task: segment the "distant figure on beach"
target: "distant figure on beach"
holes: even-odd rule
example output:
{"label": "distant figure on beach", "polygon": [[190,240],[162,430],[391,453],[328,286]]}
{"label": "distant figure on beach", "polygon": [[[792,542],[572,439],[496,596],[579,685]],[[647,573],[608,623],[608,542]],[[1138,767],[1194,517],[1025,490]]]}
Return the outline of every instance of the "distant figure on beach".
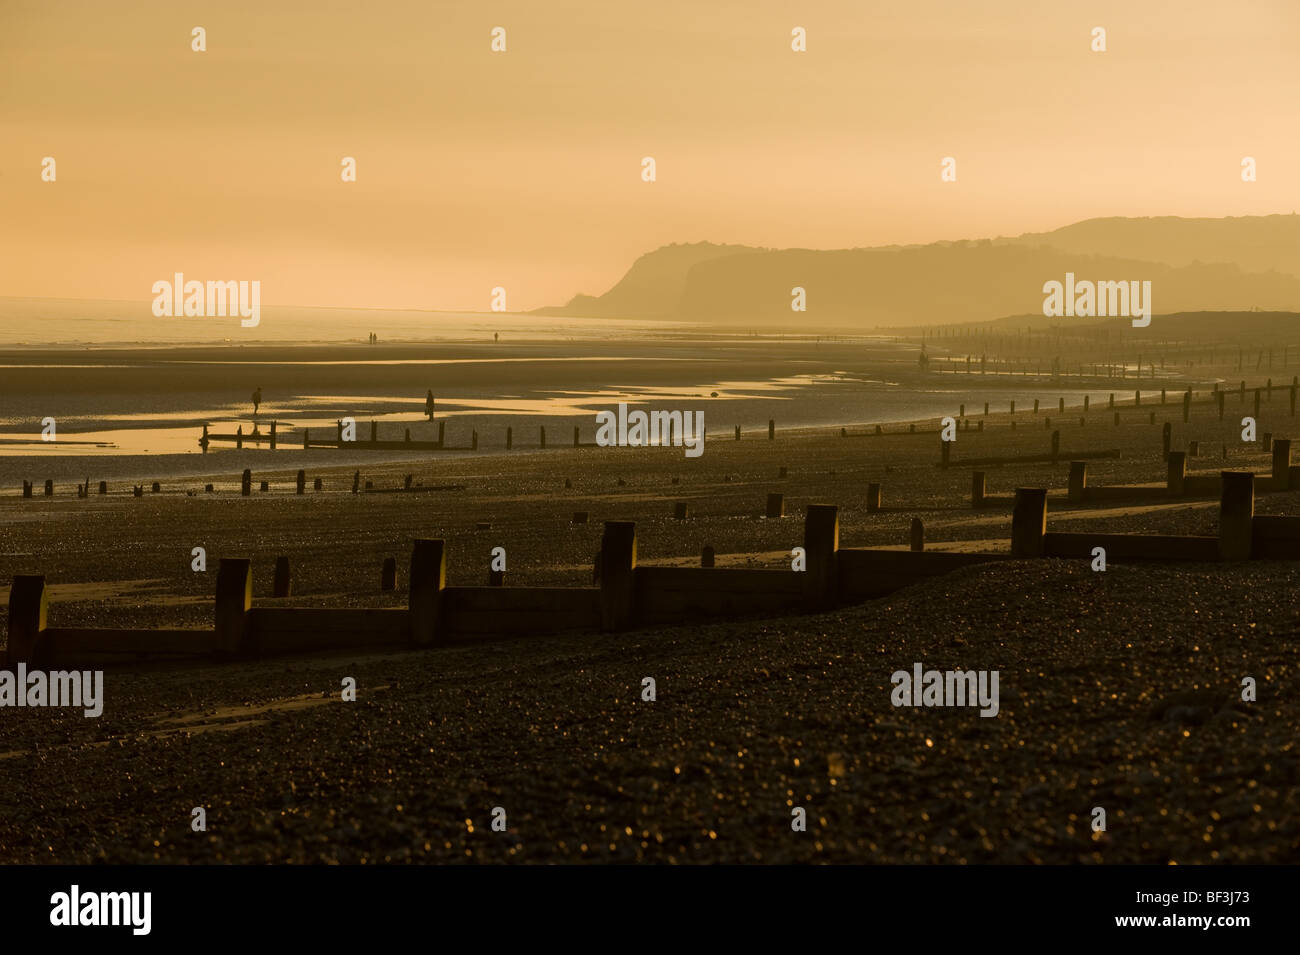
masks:
{"label": "distant figure on beach", "polygon": [[428,390],[426,398],[426,402],[424,411],[430,421],[433,420],[435,408],[435,400],[432,391]]}
{"label": "distant figure on beach", "polygon": [[499,332],[494,332],[494,342],[499,342]]}
{"label": "distant figure on beach", "polygon": [[259,385],[252,395],[251,398],[254,408],[254,414],[256,417],[262,398],[262,390]]}

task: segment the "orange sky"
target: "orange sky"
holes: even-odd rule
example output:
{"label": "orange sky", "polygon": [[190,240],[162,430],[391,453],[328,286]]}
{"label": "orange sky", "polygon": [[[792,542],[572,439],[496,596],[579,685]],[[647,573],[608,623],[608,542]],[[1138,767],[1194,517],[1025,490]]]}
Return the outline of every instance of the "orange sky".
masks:
{"label": "orange sky", "polygon": [[[263,303],[487,310],[492,286],[505,286],[511,310],[565,302],[574,292],[603,293],[637,256],[665,243],[704,240],[781,247],[835,248],[1041,231],[1094,215],[1262,215],[1300,208],[1300,3],[1295,0],[1044,0],[861,2],[439,2],[435,0],[223,0],[219,3],[0,0],[0,295],[150,299],[152,283],[181,270],[194,279],[260,279]],[[1241,183],[1240,160],[1249,154],[1259,162],[1259,182]],[[358,182],[340,182],[341,157],[357,157]],[[1090,52],[1090,30],[1107,28],[1109,52]],[[507,28],[507,53],[489,52],[492,27]],[[958,182],[940,182],[939,161],[957,158]],[[207,53],[189,49],[193,26],[207,28]],[[790,30],[806,27],[808,52],[791,52]],[[40,181],[43,156],[57,159],[57,183]],[[658,182],[641,182],[640,160],[657,160]]]}

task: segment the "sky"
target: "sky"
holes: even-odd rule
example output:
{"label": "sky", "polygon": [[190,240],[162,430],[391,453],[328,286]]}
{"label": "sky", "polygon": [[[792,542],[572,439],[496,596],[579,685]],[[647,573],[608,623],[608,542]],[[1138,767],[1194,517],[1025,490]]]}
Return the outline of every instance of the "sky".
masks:
{"label": "sky", "polygon": [[[564,2],[190,0],[0,0],[0,295],[148,300],[154,281],[173,277],[261,281],[263,305],[321,305],[485,311],[499,286],[514,311],[607,291],[638,256],[667,243],[708,241],[772,247],[840,248],[1020,234],[1096,216],[1224,216],[1288,212],[1300,206],[1300,4],[1294,0],[1051,0],[907,0]],[[1257,159],[1258,182],[1241,182],[1243,156]],[[356,158],[357,182],[341,181],[342,157]],[[957,181],[941,181],[941,159],[955,158]],[[206,29],[206,53],[191,50],[193,27]],[[795,27],[806,30],[806,53],[790,49]],[[492,52],[492,29],[504,27],[506,51]],[[1097,26],[1106,29],[1106,53],[1090,49]],[[645,156],[655,158],[656,181],[641,179]],[[41,180],[46,156],[55,158],[55,182]]]}

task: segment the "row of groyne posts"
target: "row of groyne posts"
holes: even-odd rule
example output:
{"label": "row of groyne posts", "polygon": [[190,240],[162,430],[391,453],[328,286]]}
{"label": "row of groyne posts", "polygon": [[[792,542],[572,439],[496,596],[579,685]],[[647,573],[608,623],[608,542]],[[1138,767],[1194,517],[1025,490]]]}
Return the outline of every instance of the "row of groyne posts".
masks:
{"label": "row of groyne posts", "polygon": [[[1177,487],[1186,486],[1189,493],[1200,493],[1197,489],[1207,481],[1217,482],[1217,478],[1187,477],[1185,471],[1187,458],[1199,456],[1199,441],[1191,440],[1186,451],[1171,452],[1171,425],[1166,421],[1163,426],[1163,458],[1170,463],[1169,490],[1178,495]],[[990,458],[953,460],[951,441],[940,441],[940,467],[1042,462],[1057,462],[1062,456],[1060,430],[1051,432],[1050,450],[1043,454]],[[1119,451],[1111,449],[1069,455],[1072,460],[1071,486],[1086,480],[1086,459],[1119,457]],[[1272,432],[1262,432],[1259,441],[1262,450],[1275,452],[1273,481],[1278,480],[1276,455],[1283,452],[1289,461],[1290,440],[1282,439],[1275,450]],[[244,469],[240,483],[241,495],[248,496],[252,493],[253,479],[251,469]],[[1183,423],[1189,423],[1193,392],[1189,390],[1183,393]],[[1226,392],[1215,389],[1211,399],[1217,403],[1220,421],[1224,416]],[[298,469],[295,481],[296,494],[305,494],[307,480],[306,470]],[[77,497],[89,497],[91,483],[88,477],[85,483],[77,485]],[[23,480],[22,497],[31,498],[35,492],[32,482]],[[1297,384],[1289,387],[1292,417],[1296,411]],[[1254,390],[1254,414],[1259,417],[1262,388]],[[358,493],[362,488],[360,471],[353,475],[352,493]],[[53,496],[56,488],[52,479],[44,481],[44,496]],[[768,419],[768,438],[775,441],[776,427],[774,419]],[[403,490],[412,491],[413,474],[404,476]],[[969,430],[971,423],[962,404],[958,414]],[[134,497],[144,496],[144,485],[132,485]],[[105,496],[109,489],[107,481],[99,481],[98,493]],[[322,491],[323,479],[316,477],[313,482],[314,491]],[[266,492],[271,487],[268,480],[260,480],[260,490]],[[151,487],[152,494],[161,492],[161,483],[154,481]],[[974,485],[982,485],[982,472],[975,472]],[[574,447],[580,446],[578,430],[574,428]],[[507,428],[507,448],[511,447],[512,429]],[[972,495],[977,503],[982,494],[973,488]],[[735,440],[740,440],[741,430],[738,424],[735,428]],[[214,493],[214,485],[208,482],[203,490]],[[1183,468],[1183,477],[1175,477],[1175,468]],[[541,428],[542,447],[545,447],[545,426]],[[858,436],[849,434],[846,428],[840,428],[843,437]],[[1135,396],[1135,404],[1140,407],[1141,395],[1139,391]],[[364,490],[373,490],[372,482],[366,480]],[[1011,415],[1017,410],[1014,399],[1009,408]],[[1150,412],[1149,423],[1155,425],[1155,412]],[[1240,392],[1243,403],[1246,393],[1243,381]],[[1051,428],[1052,418],[1045,417],[1045,427]],[[1034,400],[1034,414],[1039,412],[1039,401]],[[878,435],[884,433],[878,424],[874,433]],[[477,449],[477,431],[471,447]],[[1165,402],[1166,392],[1161,391],[1161,404]],[[989,414],[989,403],[984,404],[984,413]],[[913,423],[907,433],[917,433]],[[978,430],[983,431],[983,421],[978,421]],[[1109,398],[1113,408],[1115,397],[1113,393]],[[1217,491],[1216,482],[1208,490]],[[1084,406],[1087,411],[1088,399],[1085,395]],[[1064,397],[1058,403],[1064,409]],[[1114,421],[1119,424],[1118,411]]]}
{"label": "row of groyne posts", "polygon": [[[416,450],[445,449],[444,432],[445,422],[439,422],[439,439],[435,442],[411,442],[408,428],[404,442],[378,441],[377,422],[372,421],[370,442],[343,442],[341,424],[337,439],[332,441],[311,441],[309,429],[304,429],[303,447],[353,447],[361,449],[407,449]],[[941,466],[1041,461],[1056,461],[1060,456],[1060,433],[1058,429],[1052,432],[1050,451],[1045,455],[1000,459],[970,460],[957,462],[951,461],[951,442],[940,442]],[[1265,387],[1253,389],[1254,415],[1258,421],[1262,400],[1272,401],[1273,386],[1271,379]],[[1209,400],[1217,404],[1219,420],[1224,419],[1227,393],[1216,386]],[[967,418],[965,404],[959,407],[958,419],[968,431],[974,423],[976,431],[983,431],[984,421]],[[1288,387],[1291,417],[1296,415],[1300,377]],[[1193,393],[1190,389],[1182,393],[1182,421],[1189,423]],[[237,436],[211,436],[205,427],[202,442],[206,451],[208,440],[236,439],[237,447],[242,447],[242,432]],[[241,494],[251,494],[252,473],[246,468],[241,478]],[[297,494],[305,493],[306,473],[299,469],[296,480]],[[85,483],[77,485],[77,497],[89,497],[91,483],[88,477]],[[1101,451],[1072,457],[1116,457],[1117,451]],[[29,498],[34,495],[34,485],[25,479],[22,484],[22,496]],[[776,440],[776,421],[768,419],[767,439]],[[54,482],[48,478],[44,483],[44,496],[54,496]],[[478,432],[472,431],[470,446],[459,450],[478,450]],[[513,449],[513,427],[506,428],[506,450]],[[585,446],[580,439],[579,427],[573,428],[573,447]],[[269,436],[271,449],[276,448],[276,424],[272,423]],[[546,426],[540,426],[540,448],[547,448]],[[1245,403],[1247,390],[1243,380],[1238,391],[1240,402]],[[144,485],[133,485],[132,490],[135,497],[144,496]],[[1142,392],[1134,393],[1134,408],[1142,408]],[[1194,458],[1199,451],[1198,442],[1192,442],[1187,452]],[[1264,431],[1261,439],[1266,451],[1269,447],[1271,434]],[[108,494],[108,483],[100,480],[97,493]],[[868,435],[850,434],[847,428],[841,428],[842,437],[863,437]],[[320,477],[314,479],[314,490],[321,491],[323,485]],[[887,433],[877,424],[871,433],[879,436]],[[1166,405],[1167,393],[1163,388],[1160,393],[1160,405]],[[1009,413],[1015,416],[1017,403],[1013,399],[1009,405]],[[1040,410],[1040,402],[1035,398],[1032,411],[1036,416]],[[1044,428],[1050,429],[1054,419],[1044,416]],[[1059,398],[1058,404],[1060,414],[1065,411],[1065,398]],[[741,427],[736,425],[734,431],[735,440],[741,440]],[[152,493],[159,493],[161,489],[159,482],[152,482]],[[1148,413],[1148,423],[1154,425],[1156,421],[1154,411]],[[1109,395],[1109,409],[1114,409],[1116,395]],[[1116,426],[1121,424],[1120,412],[1116,411],[1113,418]],[[915,424],[910,424],[906,433],[917,434]],[[260,481],[261,491],[269,490],[268,481]],[[353,492],[359,491],[358,474],[354,479]],[[985,417],[990,413],[990,404],[986,402],[983,409]],[[1085,395],[1083,409],[1089,411],[1089,398]],[[204,491],[211,493],[215,486],[207,484]],[[410,490],[411,478],[408,474],[405,489]],[[1165,427],[1167,444],[1169,426],[1166,422]],[[1086,421],[1085,417],[1079,417],[1081,427]]]}
{"label": "row of groyne posts", "polygon": [[[405,428],[403,440],[399,441],[379,439],[378,422],[371,420],[369,440],[345,440],[345,428],[341,421],[336,424],[336,434],[332,439],[312,438],[310,428],[303,428],[301,448],[345,448],[352,450],[479,450],[479,432],[472,428],[469,445],[448,447],[445,440],[445,421],[438,421],[438,437],[436,441],[412,440],[410,428]],[[272,422],[266,434],[256,431],[245,435],[241,424],[234,433],[218,434],[210,432],[208,425],[204,424],[199,443],[205,453],[213,442],[231,442],[238,449],[242,449],[246,443],[253,444],[267,443],[270,450],[276,450],[280,443],[278,435],[278,422]],[[574,426],[572,430],[572,447],[593,447],[595,442],[582,442],[580,427]],[[513,450],[515,445],[514,426],[507,426],[505,433],[505,450]],[[547,427],[543,424],[539,429],[539,448],[544,449],[548,447]],[[776,424],[774,419],[769,419],[767,431],[769,440],[775,439]],[[736,425],[734,429],[735,440],[741,440],[741,425]],[[552,443],[551,447],[565,446]],[[703,434],[707,441],[707,428]]]}
{"label": "row of groyne posts", "polygon": [[[251,496],[254,481],[251,469],[244,469],[240,478],[240,492],[242,496]],[[306,470],[298,469],[295,480],[295,492],[300,495],[306,492],[308,480]],[[402,490],[410,491],[423,488],[413,487],[413,475],[408,473],[404,477]],[[26,498],[33,497],[34,490],[32,482],[23,480],[22,496]],[[44,487],[44,495],[50,497],[55,495],[55,485],[53,479],[46,479]],[[90,484],[89,480],[84,484],[77,485],[77,498],[88,497]],[[359,471],[354,473],[352,491],[357,494],[362,488],[362,479]],[[100,481],[98,485],[98,494],[106,496],[109,492],[108,482]],[[325,488],[322,477],[315,477],[313,481],[314,491],[321,491]],[[133,485],[132,489],[134,497],[144,497],[144,485]],[[258,482],[262,492],[270,491],[270,482],[264,479]],[[161,482],[152,482],[151,493],[161,493],[162,487]],[[207,482],[204,489],[206,493],[215,493],[215,485]],[[373,483],[368,480],[364,482],[364,490],[374,490]]]}
{"label": "row of groyne posts", "polygon": [[[698,567],[638,566],[635,522],[605,521],[596,567],[597,587],[505,587],[503,576],[488,586],[447,586],[446,541],[437,538],[413,542],[405,608],[316,608],[252,605],[252,561],[246,557],[220,559],[212,628],[156,630],[53,627],[48,624],[48,592],[44,575],[16,575],[10,590],[7,662],[49,667],[170,659],[247,659],[264,655],[374,646],[426,647],[456,639],[567,631],[619,631],[640,627],[693,623],[707,617],[770,615],[827,608],[884,595],[915,582],[973,564],[1017,558],[1091,558],[1096,547],[1106,548],[1108,560],[1235,561],[1257,558],[1300,560],[1300,517],[1258,517],[1254,515],[1255,473],[1221,472],[1218,536],[1201,537],[1048,532],[1046,488],[1015,489],[1009,550],[999,553],[929,552],[917,546],[914,523],[912,550],[839,548],[838,506],[808,504],[803,528],[804,570],[776,570],[714,567],[711,547]],[[287,557],[277,560],[275,593],[287,597],[291,590]],[[383,570],[381,587],[396,589],[396,562],[390,558]]]}
{"label": "row of groyne posts", "polygon": [[[446,445],[445,421],[438,421],[438,437],[436,441],[412,440],[410,427],[405,428],[403,440],[380,440],[378,422],[371,420],[368,440],[345,440],[345,426],[341,420],[336,423],[334,436],[330,438],[312,437],[310,428],[302,429],[302,448],[343,448],[364,450],[478,450],[479,432],[471,429],[469,445],[450,447]],[[256,444],[267,443],[272,451],[279,445],[278,422],[272,422],[267,433],[255,431],[245,435],[241,424],[234,433],[210,433],[208,425],[204,424],[199,443],[205,453],[212,442],[229,442],[242,449],[245,443]],[[1272,401],[1275,388],[1271,377],[1264,386],[1253,389],[1254,415],[1258,418],[1263,400]],[[1219,419],[1224,417],[1228,392],[1219,388],[1217,382],[1208,400],[1217,403]],[[1296,417],[1300,377],[1295,375],[1290,386],[1276,386],[1289,389],[1290,416]],[[973,423],[976,430],[983,431],[983,420],[967,419],[966,406],[961,404],[958,416],[969,430]],[[1190,388],[1182,394],[1184,423],[1189,420],[1194,394]],[[573,426],[572,447],[594,446],[594,442],[582,442],[580,427]],[[1114,425],[1121,425],[1120,413],[1116,410],[1116,394],[1111,392],[1107,409],[1114,412]],[[513,426],[507,426],[505,434],[505,450],[512,450],[515,444]],[[548,448],[547,428],[539,425],[539,448]],[[767,427],[768,440],[775,440],[777,422],[770,418]],[[1143,391],[1134,391],[1133,408],[1143,408]],[[1244,379],[1238,389],[1240,401],[1246,402],[1247,388]],[[1168,389],[1160,389],[1159,405],[1167,405]],[[1065,398],[1058,398],[1058,415],[1066,413]],[[1090,396],[1083,396],[1083,410],[1086,415],[1090,410]],[[877,424],[869,434],[885,435],[884,427]],[[742,426],[734,425],[734,440],[741,440]],[[1033,414],[1040,414],[1040,399],[1033,399]],[[983,414],[986,418],[991,412],[990,402],[984,402]],[[1008,413],[1015,416],[1016,401],[1011,400]],[[843,437],[867,435],[850,435],[848,428],[840,428]],[[1149,423],[1155,424],[1155,412],[1149,412]],[[916,433],[916,426],[911,424],[906,433]],[[1051,418],[1046,418],[1045,427],[1051,429]],[[1086,424],[1086,418],[1080,417],[1080,426]]]}

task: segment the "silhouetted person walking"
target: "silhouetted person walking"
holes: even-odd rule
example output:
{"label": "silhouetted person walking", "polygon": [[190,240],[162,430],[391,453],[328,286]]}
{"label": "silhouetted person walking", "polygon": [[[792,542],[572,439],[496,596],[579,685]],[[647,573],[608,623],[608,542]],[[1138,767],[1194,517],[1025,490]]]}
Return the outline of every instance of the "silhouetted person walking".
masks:
{"label": "silhouetted person walking", "polygon": [[254,406],[254,414],[256,417],[262,398],[262,390],[260,386],[252,393],[251,400]]}
{"label": "silhouetted person walking", "polygon": [[434,416],[435,406],[435,400],[432,391],[428,390],[426,399],[425,412],[431,422]]}

